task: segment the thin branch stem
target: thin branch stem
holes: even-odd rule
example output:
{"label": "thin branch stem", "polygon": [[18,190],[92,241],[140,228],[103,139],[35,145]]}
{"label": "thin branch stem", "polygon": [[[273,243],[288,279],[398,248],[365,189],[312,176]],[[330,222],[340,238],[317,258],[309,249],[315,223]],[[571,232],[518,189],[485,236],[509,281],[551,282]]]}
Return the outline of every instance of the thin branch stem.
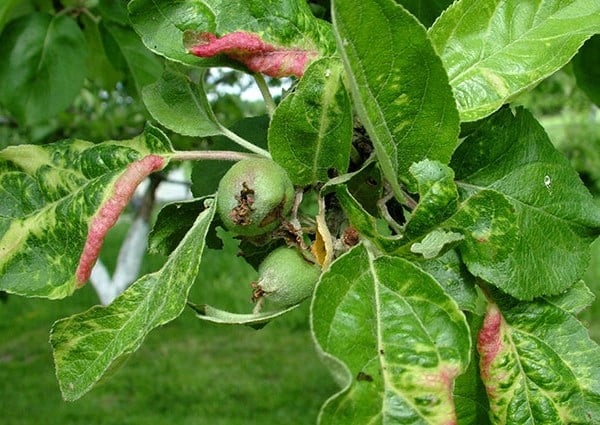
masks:
{"label": "thin branch stem", "polygon": [[269,152],[255,145],[243,138],[239,136],[221,124],[219,123],[220,130],[222,131],[224,135],[234,142],[248,150],[264,157],[271,158],[271,156]]}
{"label": "thin branch stem", "polygon": [[273,97],[272,97],[267,83],[263,75],[259,73],[254,73],[253,76],[257,84],[263,98],[265,102],[265,106],[269,116],[272,116],[276,107]]}
{"label": "thin branch stem", "polygon": [[208,150],[204,151],[177,151],[170,155],[170,159],[178,161],[189,160],[212,160],[235,161],[246,159],[256,158],[256,155],[248,153],[231,151],[221,151],[215,150],[213,151]]}
{"label": "thin branch stem", "polygon": [[397,234],[402,235],[402,228],[395,220],[391,215],[387,207],[387,202],[394,198],[393,190],[384,195],[384,197],[377,201],[377,205],[383,217],[386,221],[393,229]]}

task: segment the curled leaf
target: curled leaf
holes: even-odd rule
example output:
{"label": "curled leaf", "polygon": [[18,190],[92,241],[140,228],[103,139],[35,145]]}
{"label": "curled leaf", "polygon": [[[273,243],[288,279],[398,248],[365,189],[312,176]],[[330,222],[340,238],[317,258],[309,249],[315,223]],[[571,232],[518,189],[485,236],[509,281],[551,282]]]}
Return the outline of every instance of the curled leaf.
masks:
{"label": "curled leaf", "polygon": [[184,42],[190,53],[205,58],[223,54],[232,59],[241,62],[251,70],[276,78],[290,76],[301,77],[309,63],[318,57],[318,52],[291,47],[281,47],[270,44],[264,41],[256,34],[240,31],[230,33],[220,37],[208,32],[198,32],[189,31],[184,34]]}

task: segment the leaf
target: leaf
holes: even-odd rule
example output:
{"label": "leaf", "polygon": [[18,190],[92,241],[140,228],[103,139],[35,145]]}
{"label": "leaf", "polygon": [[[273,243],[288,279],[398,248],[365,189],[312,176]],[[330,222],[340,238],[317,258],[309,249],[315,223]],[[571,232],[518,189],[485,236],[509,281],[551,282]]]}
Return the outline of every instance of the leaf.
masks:
{"label": "leaf", "polygon": [[[326,55],[334,54],[335,48],[329,24],[314,18],[307,4],[293,0],[278,0],[266,2],[262,0],[249,0],[242,2],[232,2],[224,0],[201,1],[185,0],[174,2],[167,0],[134,0],[129,4],[130,18],[134,27],[149,49],[174,61],[192,65],[209,66],[222,65],[241,67],[234,58],[230,59],[224,56],[205,58],[199,58],[187,52],[184,46],[184,37],[187,44],[199,37],[207,41],[233,33],[243,33],[256,40],[285,50],[289,48]],[[156,19],[157,15],[163,18]]]}
{"label": "leaf", "polygon": [[4,0],[0,5],[0,33],[1,33],[5,25],[8,20],[13,9],[21,0]]}
{"label": "leaf", "polygon": [[108,21],[103,23],[100,27],[103,37],[104,47],[113,65],[127,76],[131,78],[132,88],[136,93],[141,94],[144,87],[158,80],[163,72],[163,63],[161,59],[145,48],[140,39],[130,27],[120,25],[113,22]]}
{"label": "leaf", "polygon": [[82,32],[73,19],[63,15],[52,16],[44,13],[32,13],[10,22],[5,28],[0,37],[0,55],[3,59],[0,63],[0,101],[14,116],[21,125],[32,125],[51,118],[68,107],[82,88],[85,76],[85,63],[87,52],[85,39]]}
{"label": "leaf", "polygon": [[193,226],[198,215],[206,208],[207,198],[202,198],[170,203],[162,207],[157,217],[149,237],[149,242],[148,247],[151,252],[160,253],[164,255],[168,255],[175,250],[187,233]]}
{"label": "leaf", "polygon": [[567,63],[575,54],[587,38],[600,31],[600,2],[596,0],[574,0],[566,2],[558,0],[525,1],[481,0],[461,0],[454,3],[435,23],[429,31],[432,42],[446,67],[462,121],[473,121],[489,115],[522,91],[532,87]]}
{"label": "leaf", "polygon": [[[580,279],[589,261],[589,245],[600,231],[600,211],[568,161],[553,147],[543,129],[526,110],[518,109],[514,117],[510,110],[504,109],[478,124],[475,129],[458,148],[450,166],[456,171],[457,183],[463,192],[463,197],[484,189],[490,189],[503,194],[510,202],[514,211],[517,229],[517,236],[511,248],[512,252],[502,263],[492,262],[475,267],[465,259],[470,271],[495,285],[517,298],[529,300],[537,296],[558,294]],[[478,261],[475,254],[471,260]]]}
{"label": "leaf", "polygon": [[430,43],[425,30],[411,15],[391,0],[337,0],[332,2],[334,27],[339,49],[344,63],[357,113],[372,140],[384,176],[392,186],[397,198],[403,200],[399,180],[409,180],[408,171],[411,164],[427,158],[447,164],[457,143],[458,127],[458,115],[444,68]]}
{"label": "leaf", "polygon": [[562,294],[551,297],[545,297],[545,301],[561,309],[574,315],[578,314],[588,307],[592,305],[596,297],[592,291],[583,281],[579,281]]}
{"label": "leaf", "polygon": [[454,246],[456,243],[465,239],[463,234],[436,229],[427,235],[419,242],[413,243],[410,248],[411,252],[422,255],[426,259],[432,259],[440,255],[440,253],[450,245]]}
{"label": "leaf", "polygon": [[436,161],[424,160],[417,163],[412,164],[409,171],[417,183],[419,198],[419,202],[411,214],[408,221],[405,226],[405,236],[411,240],[426,233],[443,221],[448,218],[456,211],[458,203],[458,191],[454,179],[454,173],[452,169]]}
{"label": "leaf", "polygon": [[[491,424],[488,412],[490,409],[485,388],[480,376],[479,369],[479,354],[477,351],[476,339],[483,323],[483,316],[475,315],[467,313],[466,316],[473,340],[475,339],[472,345],[471,356],[471,361],[465,373],[461,374],[455,381],[455,385],[453,391],[453,398],[455,402],[457,414],[457,425],[487,425]],[[482,315],[485,311],[486,306],[484,304]]]}
{"label": "leaf", "polygon": [[150,331],[173,320],[180,315],[186,304],[188,292],[198,273],[206,235],[216,208],[207,208],[198,217],[194,225],[160,270],[142,277],[131,286],[108,307],[96,306],[87,311],[56,322],[52,328],[50,339],[54,352],[54,359],[59,383],[64,399],[68,401],[74,401],[89,391],[96,382],[101,378],[112,364],[138,349],[146,336]]}
{"label": "leaf", "polygon": [[425,261],[420,261],[413,263],[434,278],[451,298],[456,302],[461,310],[483,315],[485,311],[485,302],[482,303],[482,298],[476,288],[476,279],[469,273],[456,250],[450,250],[443,255],[437,258]]}
{"label": "leaf", "polygon": [[303,186],[328,181],[331,169],[337,174],[345,173],[348,169],[353,128],[352,108],[342,80],[343,70],[340,61],[332,58],[324,58],[314,62],[309,66],[297,87],[276,108],[269,129],[269,149],[274,160],[284,167],[295,185]]}
{"label": "leaf", "polygon": [[103,19],[109,20],[125,26],[129,25],[129,20],[128,16],[127,3],[121,0],[103,0],[99,1],[97,7],[100,14]]}
{"label": "leaf", "polygon": [[167,128],[179,134],[195,137],[203,137],[221,134],[222,132],[205,94],[202,82],[193,82],[183,67],[168,66],[160,79],[152,84],[143,88],[142,95],[144,103],[154,119]]}
{"label": "leaf", "polygon": [[511,281],[502,281],[500,277],[510,272],[511,260],[515,245],[518,243],[518,231],[514,207],[510,203],[505,196],[494,190],[485,190],[467,198],[460,206],[456,214],[442,224],[442,228],[450,228],[465,235],[465,239],[457,248],[470,273],[480,277],[484,276],[491,282],[507,291],[512,291]]}
{"label": "leaf", "polygon": [[100,249],[105,234],[116,220],[138,184],[149,174],[166,166],[171,148],[167,136],[150,126],[143,134],[129,141],[107,142],[97,145],[81,140],[68,140],[43,146],[23,145],[7,148],[0,152],[0,216],[0,290],[21,295],[54,298],[61,298],[69,295],[86,281]]}
{"label": "leaf", "polygon": [[600,35],[595,35],[588,40],[581,48],[578,53],[573,59],[573,68],[577,81],[577,85],[583,90],[593,103],[600,107],[600,88],[597,82],[600,81]]}
{"label": "leaf", "polygon": [[417,17],[422,24],[426,27],[430,27],[445,9],[454,2],[451,0],[396,0],[396,2],[400,4],[416,17]]}
{"label": "leaf", "polygon": [[124,75],[114,67],[107,57],[102,40],[99,24],[86,14],[82,14],[80,18],[87,46],[89,50],[94,52],[94,54],[88,55],[86,61],[86,78],[91,80],[102,88],[107,90],[111,90],[116,86],[119,81],[123,81]]}
{"label": "leaf", "polygon": [[543,423],[597,423],[600,419],[600,347],[590,340],[586,330],[569,312],[541,300],[531,303],[518,303],[508,300],[498,305],[490,302],[482,329],[479,334],[478,349],[481,355],[481,372],[490,402],[490,413],[493,423]]}
{"label": "leaf", "polygon": [[333,263],[328,271],[323,274],[315,292],[311,309],[312,332],[319,350],[344,388],[326,402],[319,415],[319,424],[337,423],[345,425],[375,423],[429,423],[433,424],[452,423],[456,418],[451,395],[454,378],[465,370],[469,361],[470,341],[468,328],[463,314],[434,279],[404,259],[393,257],[373,258],[363,245],[359,245]]}
{"label": "leaf", "polygon": [[233,313],[227,311],[221,310],[206,304],[200,305],[189,303],[187,304],[194,310],[195,310],[199,319],[214,323],[232,325],[245,325],[257,329],[259,329],[265,326],[272,320],[281,316],[299,307],[302,304],[296,304],[281,310],[275,311],[269,311],[257,313],[249,313],[247,314]]}

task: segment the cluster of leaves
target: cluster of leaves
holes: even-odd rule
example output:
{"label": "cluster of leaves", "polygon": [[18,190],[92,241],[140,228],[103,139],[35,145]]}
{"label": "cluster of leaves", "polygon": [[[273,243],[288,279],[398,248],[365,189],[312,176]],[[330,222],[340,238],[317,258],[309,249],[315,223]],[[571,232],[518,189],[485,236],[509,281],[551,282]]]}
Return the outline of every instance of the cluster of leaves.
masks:
{"label": "cluster of leaves", "polygon": [[[304,202],[289,224],[303,223],[304,243],[312,243],[324,269],[311,300],[311,324],[315,345],[342,389],[323,404],[319,423],[600,423],[600,351],[575,316],[594,299],[581,278],[589,259],[589,245],[600,232],[600,211],[568,161],[553,146],[530,112],[506,104],[568,63],[590,36],[600,32],[600,2],[460,0],[454,3],[381,0],[331,0],[331,9],[295,0],[229,2],[221,0],[132,0],[116,31],[106,21],[112,40],[137,39],[125,23],[130,23],[147,48],[135,47],[137,55],[162,55],[166,65],[161,73],[133,80],[150,114],[166,129],[189,137],[215,136],[215,151],[175,151],[165,133],[152,126],[130,141],[93,144],[79,140],[9,148],[0,152],[0,249],[0,289],[15,294],[53,298],[68,296],[85,281],[85,269],[137,183],[169,162],[186,159],[232,159],[257,155],[270,156],[286,170],[295,186],[309,200],[316,197],[316,210]],[[188,291],[202,268],[202,251],[207,243],[214,243],[214,191],[226,164],[199,162],[194,174],[196,200],[166,206],[157,219],[150,247],[170,254],[163,269],[142,277],[108,307],[97,307],[55,323],[51,337],[60,388],[66,400],[81,398],[117,362],[138,348],[149,331],[177,317],[186,305]],[[217,119],[203,90],[203,71],[220,65],[278,74],[292,69],[297,76],[299,64],[305,64],[295,88],[277,105],[267,96],[269,116],[246,120],[230,130]],[[202,305],[194,306],[203,320],[258,327],[288,310],[240,315]],[[19,121],[37,120],[44,112],[26,113],[39,91],[20,81],[22,93],[32,92],[25,103],[3,85],[0,94]],[[22,20],[10,22],[3,48],[14,55],[0,67],[0,80],[13,77],[19,60],[17,36]],[[66,39],[77,38],[59,14],[28,17],[40,28],[63,28]],[[275,231],[271,240],[241,243],[251,263],[281,241]],[[193,43],[209,43],[224,37],[219,56],[197,57],[186,50]],[[582,65],[578,77],[591,99],[597,87]],[[312,9],[331,19],[331,23],[315,18]]]}

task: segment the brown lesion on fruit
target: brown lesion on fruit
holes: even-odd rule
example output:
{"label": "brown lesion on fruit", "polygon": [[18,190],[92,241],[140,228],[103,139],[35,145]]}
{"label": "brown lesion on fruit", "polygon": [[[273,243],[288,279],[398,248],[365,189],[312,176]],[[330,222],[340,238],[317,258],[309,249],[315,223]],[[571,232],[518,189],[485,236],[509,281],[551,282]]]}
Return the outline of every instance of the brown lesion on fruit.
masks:
{"label": "brown lesion on fruit", "polygon": [[360,234],[354,227],[350,226],[345,229],[343,234],[342,237],[342,241],[346,246],[351,247],[352,247],[358,244],[360,240]]}
{"label": "brown lesion on fruit", "polygon": [[254,210],[252,206],[254,202],[254,196],[255,192],[253,189],[249,188],[246,182],[242,182],[242,189],[239,196],[236,196],[236,200],[238,201],[238,205],[231,210],[229,216],[236,225],[243,226],[250,225],[252,221],[251,215]]}
{"label": "brown lesion on fruit", "polygon": [[255,282],[251,282],[252,294],[251,299],[254,304],[265,296],[265,292],[261,287],[259,283],[260,282],[253,281]]}

